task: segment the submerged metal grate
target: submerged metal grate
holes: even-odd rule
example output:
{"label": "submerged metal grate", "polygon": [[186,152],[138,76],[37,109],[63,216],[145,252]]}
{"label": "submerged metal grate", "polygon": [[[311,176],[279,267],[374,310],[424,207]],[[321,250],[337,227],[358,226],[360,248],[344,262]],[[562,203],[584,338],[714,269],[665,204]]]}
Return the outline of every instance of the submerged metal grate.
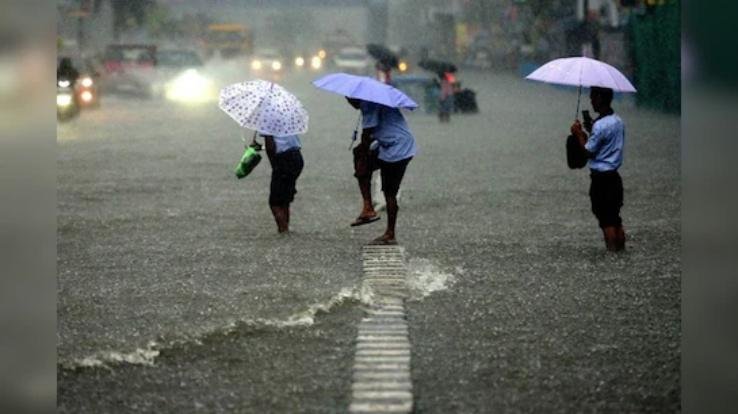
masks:
{"label": "submerged metal grate", "polygon": [[363,250],[363,282],[364,288],[372,291],[373,303],[359,325],[353,370],[352,401],[349,409],[349,413],[411,413],[413,406],[412,386],[410,374],[411,350],[403,300],[409,295],[406,283],[407,270],[404,259],[404,249],[399,246],[365,246]]}

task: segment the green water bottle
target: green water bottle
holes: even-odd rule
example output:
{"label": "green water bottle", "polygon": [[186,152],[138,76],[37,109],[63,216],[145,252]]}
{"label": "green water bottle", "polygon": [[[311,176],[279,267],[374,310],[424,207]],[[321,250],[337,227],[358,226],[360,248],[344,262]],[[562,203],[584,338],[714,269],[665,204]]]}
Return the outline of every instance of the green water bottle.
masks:
{"label": "green water bottle", "polygon": [[247,146],[239,162],[234,171],[238,179],[243,178],[250,174],[253,169],[258,165],[262,158],[259,152],[261,149],[261,145],[255,142],[248,146]]}

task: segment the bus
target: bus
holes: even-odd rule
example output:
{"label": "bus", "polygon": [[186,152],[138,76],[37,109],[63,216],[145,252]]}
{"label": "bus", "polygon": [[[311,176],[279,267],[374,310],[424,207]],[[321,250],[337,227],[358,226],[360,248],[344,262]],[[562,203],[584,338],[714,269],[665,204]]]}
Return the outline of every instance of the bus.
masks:
{"label": "bus", "polygon": [[209,25],[205,34],[204,47],[206,56],[210,57],[217,53],[222,57],[226,58],[235,56],[251,54],[253,49],[253,37],[249,28],[244,25],[235,23],[225,23],[223,24],[213,24]]}

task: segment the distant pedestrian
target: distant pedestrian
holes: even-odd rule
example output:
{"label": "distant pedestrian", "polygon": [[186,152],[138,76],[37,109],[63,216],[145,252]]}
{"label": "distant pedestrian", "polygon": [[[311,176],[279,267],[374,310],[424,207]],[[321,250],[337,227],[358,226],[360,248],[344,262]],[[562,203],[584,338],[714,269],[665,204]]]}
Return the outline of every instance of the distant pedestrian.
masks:
{"label": "distant pedestrian", "polygon": [[383,83],[388,84],[392,84],[392,74],[391,76],[392,67],[385,62],[381,61],[377,61],[375,65],[376,75],[376,79]]}
{"label": "distant pedestrian", "polygon": [[439,122],[446,123],[450,122],[450,115],[454,108],[454,101],[455,87],[456,79],[452,72],[444,72],[439,74],[440,80],[439,111]]}
{"label": "distant pedestrian", "polygon": [[[375,103],[347,97],[347,101],[354,108],[362,112],[362,132],[360,144],[354,150],[355,177],[357,178],[363,201],[363,210],[351,226],[366,224],[378,220],[378,216],[372,204],[371,181],[372,171],[380,169],[382,187],[385,200],[388,219],[385,233],[374,240],[372,244],[397,244],[395,226],[399,209],[397,195],[408,164],[417,153],[415,140],[402,114],[398,109]],[[376,150],[371,149],[372,140],[378,144]]]}
{"label": "distant pedestrian", "polygon": [[301,144],[298,135],[277,137],[269,135],[262,135],[265,140],[265,149],[272,168],[272,173],[270,187],[269,204],[279,233],[285,233],[289,231],[290,215],[290,206],[296,193],[296,182],[304,166],[304,162],[301,152]]}
{"label": "distant pedestrian", "polygon": [[592,87],[590,94],[592,108],[600,115],[594,122],[591,128],[591,135],[587,135],[578,119],[571,127],[571,132],[579,141],[589,158],[591,184],[589,192],[592,210],[602,230],[606,247],[610,251],[622,251],[625,247],[625,236],[620,215],[620,210],[623,205],[623,186],[621,177],[618,172],[623,162],[623,152],[625,136],[625,127],[621,118],[615,114],[611,106],[613,98],[613,90],[608,88]]}

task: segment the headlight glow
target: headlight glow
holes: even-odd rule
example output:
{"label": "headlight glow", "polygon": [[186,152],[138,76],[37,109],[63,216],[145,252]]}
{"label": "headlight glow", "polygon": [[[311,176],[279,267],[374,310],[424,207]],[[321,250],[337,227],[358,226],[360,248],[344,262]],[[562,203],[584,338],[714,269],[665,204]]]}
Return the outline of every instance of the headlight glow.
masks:
{"label": "headlight glow", "polygon": [[303,67],[305,63],[305,62],[304,58],[300,56],[295,59],[295,65],[299,67]]}
{"label": "headlight glow", "polygon": [[71,84],[71,82],[67,80],[61,80],[59,81],[58,82],[58,86],[64,88],[66,88],[70,86]]}
{"label": "headlight glow", "polygon": [[89,91],[85,91],[80,94],[80,98],[81,98],[83,102],[88,103],[92,101],[93,99],[93,94]]}
{"label": "headlight glow", "polygon": [[325,59],[326,55],[327,55],[325,50],[324,49],[320,49],[318,53],[318,57],[321,59]]}
{"label": "headlight glow", "polygon": [[271,67],[273,70],[277,71],[281,70],[282,66],[282,64],[280,61],[276,61],[276,60],[272,62]]}
{"label": "headlight glow", "polygon": [[68,94],[58,94],[56,98],[56,100],[57,106],[64,107],[66,107],[72,104],[73,99],[72,95]]}
{"label": "headlight glow", "polygon": [[166,86],[166,97],[170,100],[182,102],[203,102],[209,100],[212,85],[211,81],[201,75],[195,70],[188,70],[168,84]]}
{"label": "headlight glow", "polygon": [[93,85],[93,81],[92,78],[88,77],[86,77],[81,80],[81,85],[86,88],[88,88],[92,86]]}
{"label": "headlight glow", "polygon": [[398,66],[399,70],[402,72],[403,72],[407,71],[408,67],[407,63],[405,62],[400,62]]}
{"label": "headlight glow", "polygon": [[251,68],[254,70],[259,70],[262,68],[262,64],[260,60],[253,60],[251,64]]}
{"label": "headlight glow", "polygon": [[311,59],[311,68],[316,69],[320,69],[322,65],[322,59],[318,56],[313,56]]}

